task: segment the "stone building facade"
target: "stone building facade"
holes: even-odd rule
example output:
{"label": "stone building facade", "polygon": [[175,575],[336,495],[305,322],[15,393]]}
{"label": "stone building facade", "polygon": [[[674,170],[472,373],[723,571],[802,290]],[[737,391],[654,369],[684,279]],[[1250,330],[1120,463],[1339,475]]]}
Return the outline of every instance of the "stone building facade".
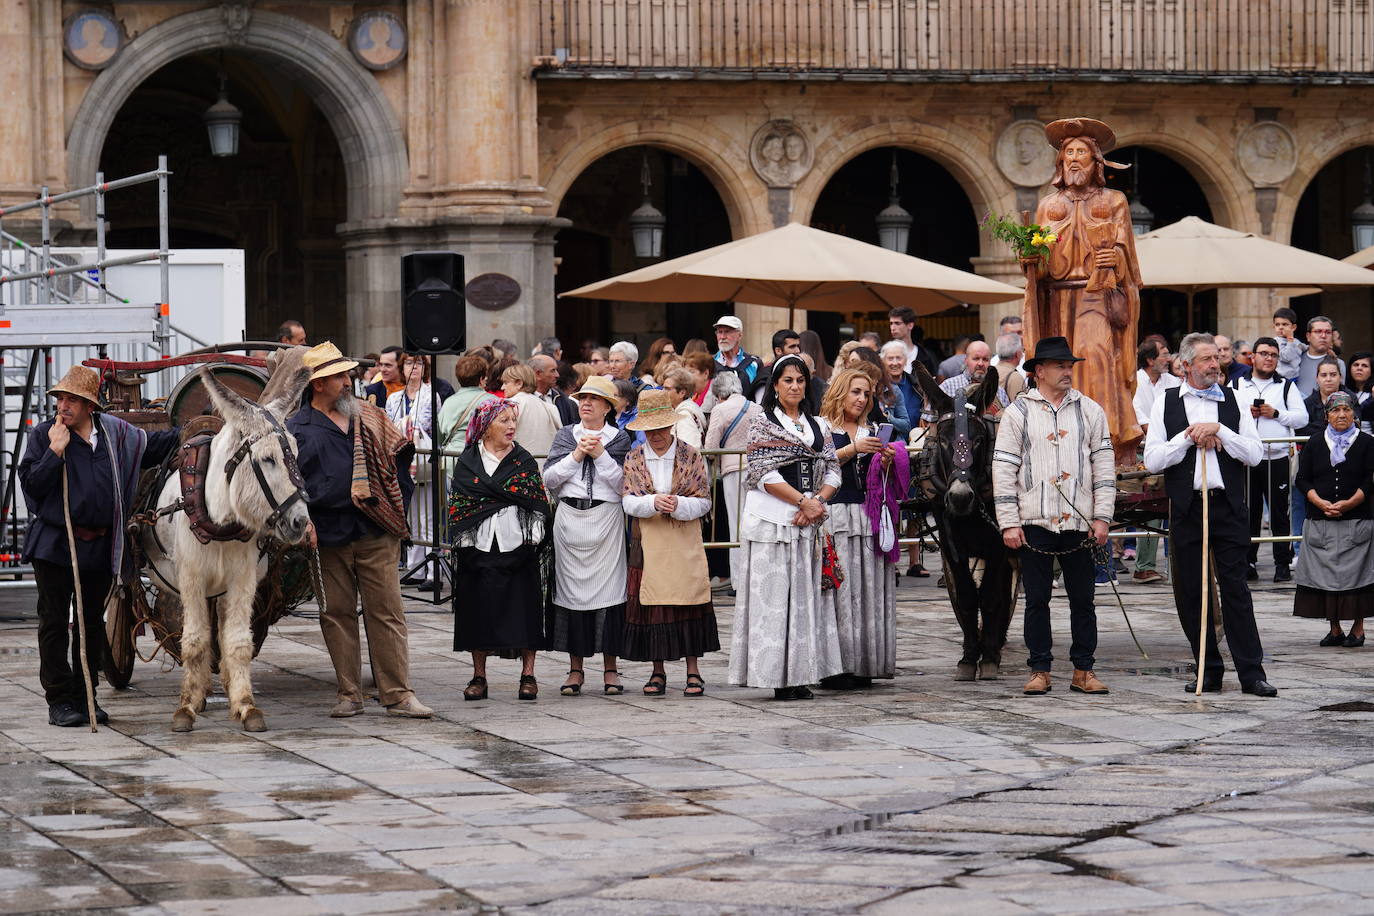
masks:
{"label": "stone building facade", "polygon": [[[205,144],[190,114],[214,100],[214,70],[227,71],[261,175],[216,191],[225,163],[171,161],[198,216],[179,221],[174,186],[173,239],[217,238],[250,250],[250,263],[270,277],[250,305],[250,332],[269,332],[282,317],[300,317],[360,352],[399,340],[399,255],[411,249],[452,249],[466,254],[468,274],[501,273],[520,284],[515,303],[496,310],[468,308],[469,341],[508,337],[525,346],[560,326],[554,297],[572,278],[625,267],[622,238],[590,263],[578,262],[577,232],[613,234],[625,228],[574,218],[595,202],[613,223],[641,202],[638,163],[608,184],[578,192],[578,182],[606,157],[641,147],[668,156],[657,183],[703,175],[725,216],[690,239],[725,241],[793,221],[812,222],[841,169],[863,154],[889,150],[916,153],[963,195],[957,218],[972,241],[957,265],[1018,285],[1021,277],[1003,246],[975,227],[982,215],[1029,209],[1045,180],[1043,155],[1023,123],[1079,114],[1102,118],[1116,129],[1120,147],[1146,151],[1187,177],[1177,188],[1152,186],[1154,198],[1218,223],[1339,256],[1350,254],[1350,212],[1369,191],[1358,152],[1373,145],[1371,27],[1367,4],[1335,4],[1285,33],[1273,20],[1297,16],[1295,4],[1220,0],[1208,7],[1226,23],[1188,21],[1189,3],[1052,4],[1043,0],[574,0],[391,0],[387,2],[111,2],[96,9],[114,29],[101,49],[100,22],[79,21],[89,3],[37,0],[0,6],[0,206],[86,184],[130,148]],[[1264,291],[1221,291],[1213,313],[1218,329],[1253,339],[1281,300]],[[1355,291],[1305,302],[1334,316],[1350,341],[1374,338],[1368,294]],[[620,307],[602,314],[602,332],[650,336],[666,327],[664,306],[644,306],[642,321]],[[954,211],[908,181],[901,200],[935,236]],[[785,319],[767,309],[740,304],[754,350]],[[96,214],[74,205],[63,213],[58,241],[89,239]],[[150,116],[131,130],[128,113],[139,98],[147,111],[183,110],[177,137]],[[970,312],[959,324],[991,334],[1013,302]],[[250,214],[226,200],[237,188],[260,202]]]}

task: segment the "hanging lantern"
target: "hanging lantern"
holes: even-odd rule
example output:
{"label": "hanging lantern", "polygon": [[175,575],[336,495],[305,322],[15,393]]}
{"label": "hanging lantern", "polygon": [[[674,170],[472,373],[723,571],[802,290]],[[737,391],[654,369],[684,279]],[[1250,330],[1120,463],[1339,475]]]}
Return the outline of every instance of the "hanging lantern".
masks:
{"label": "hanging lantern", "polygon": [[1354,251],[1360,251],[1374,245],[1374,204],[1371,200],[1371,165],[1369,149],[1366,149],[1364,167],[1364,202],[1355,208],[1351,216]]}
{"label": "hanging lantern", "polygon": [[896,154],[894,151],[890,171],[890,194],[889,205],[876,216],[880,247],[900,253],[907,253],[911,226],[914,222],[912,215],[901,206],[897,189],[899,177]]}
{"label": "hanging lantern", "polygon": [[1155,217],[1152,211],[1136,196],[1132,195],[1129,208],[1130,218],[1134,234],[1138,236],[1143,235],[1151,230]]}
{"label": "hanging lantern", "polygon": [[203,119],[206,126],[212,155],[216,157],[227,157],[236,156],[238,149],[242,111],[227,100],[227,75],[221,70],[219,74],[218,100],[204,112]]}
{"label": "hanging lantern", "polygon": [[661,259],[663,238],[666,219],[663,213],[653,206],[650,200],[651,176],[646,152],[642,158],[641,183],[643,190],[643,202],[629,217],[633,245],[636,257],[642,259]]}

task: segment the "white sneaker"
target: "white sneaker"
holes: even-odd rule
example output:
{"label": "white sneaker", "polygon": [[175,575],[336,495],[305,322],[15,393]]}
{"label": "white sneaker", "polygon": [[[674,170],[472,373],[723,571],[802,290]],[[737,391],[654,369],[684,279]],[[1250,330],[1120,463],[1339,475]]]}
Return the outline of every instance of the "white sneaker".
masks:
{"label": "white sneaker", "polygon": [[710,581],[710,587],[712,591],[722,591],[731,588],[731,580],[727,577],[712,577]]}
{"label": "white sneaker", "polygon": [[388,715],[425,719],[433,717],[433,710],[423,704],[412,694],[404,701],[387,707]]}

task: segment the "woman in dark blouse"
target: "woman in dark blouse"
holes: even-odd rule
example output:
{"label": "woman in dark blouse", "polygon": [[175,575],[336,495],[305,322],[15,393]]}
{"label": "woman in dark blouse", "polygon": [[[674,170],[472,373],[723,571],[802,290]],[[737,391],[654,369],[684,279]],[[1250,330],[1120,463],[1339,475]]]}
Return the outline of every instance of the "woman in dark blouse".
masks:
{"label": "woman in dark blouse", "polygon": [[[1294,572],[1297,585],[1293,615],[1330,621],[1330,633],[1320,641],[1320,646],[1360,647],[1364,642],[1364,618],[1374,611],[1374,518],[1368,497],[1374,492],[1374,438],[1355,427],[1355,399],[1349,392],[1335,391],[1325,400],[1326,429],[1312,436],[1300,454],[1295,489],[1307,499],[1307,516],[1302,549]],[[1348,634],[1342,631],[1342,621],[1351,621]]]}

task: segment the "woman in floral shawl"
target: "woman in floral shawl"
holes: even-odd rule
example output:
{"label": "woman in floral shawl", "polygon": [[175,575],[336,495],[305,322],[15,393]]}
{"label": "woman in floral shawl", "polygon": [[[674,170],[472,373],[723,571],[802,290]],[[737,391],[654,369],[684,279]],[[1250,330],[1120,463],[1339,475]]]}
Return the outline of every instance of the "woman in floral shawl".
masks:
{"label": "woman in floral shawl", "polygon": [[663,696],[667,683],[665,660],[685,658],[687,674],[684,696],[703,696],[706,687],[698,666],[699,655],[720,650],[700,521],[710,510],[711,498],[705,462],[697,449],[677,439],[674,427],[681,418],[668,391],[645,388],[638,398],[637,416],[626,429],[645,433],[646,443],[631,450],[624,463],[622,506],[632,520],[626,612],[622,658],[653,663],[653,672],[642,690],[646,696]]}
{"label": "woman in floral shawl", "polygon": [[449,504],[449,529],[455,557],[454,617],[454,650],[472,652],[474,675],[464,692],[465,701],[487,698],[486,659],[490,653],[523,661],[517,698],[533,701],[539,692],[534,674],[535,651],[548,646],[546,626],[552,559],[551,509],[538,465],[530,453],[515,442],[518,408],[511,401],[495,398],[478,406],[470,419],[466,445],[453,474]]}

